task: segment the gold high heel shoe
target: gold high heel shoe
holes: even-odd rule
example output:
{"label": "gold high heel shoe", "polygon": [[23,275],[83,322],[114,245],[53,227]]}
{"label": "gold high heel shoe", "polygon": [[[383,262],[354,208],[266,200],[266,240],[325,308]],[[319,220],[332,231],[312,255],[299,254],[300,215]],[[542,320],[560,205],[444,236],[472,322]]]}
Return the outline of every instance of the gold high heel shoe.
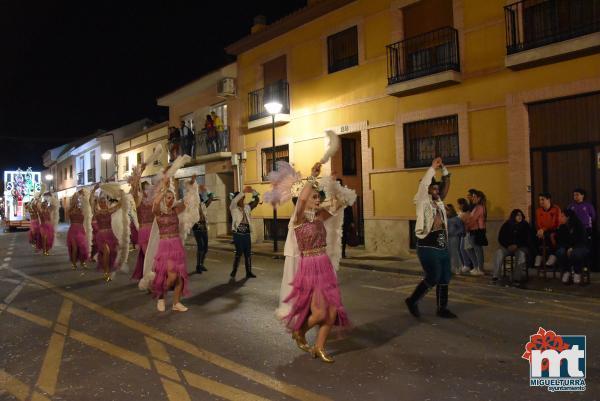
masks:
{"label": "gold high heel shoe", "polygon": [[317,358],[326,363],[333,363],[334,359],[328,355],[326,353],[323,349],[317,349],[315,346],[312,350],[312,352],[313,358]]}
{"label": "gold high heel shoe", "polygon": [[77,266],[76,263],[73,263],[72,266],[72,270],[77,270]]}
{"label": "gold high heel shoe", "polygon": [[292,335],[293,340],[295,341],[298,348],[306,352],[310,352],[311,350],[304,335],[303,335],[298,331],[294,331]]}
{"label": "gold high heel shoe", "polygon": [[81,269],[82,269],[86,270],[87,268],[87,264],[85,262],[81,262]]}
{"label": "gold high heel shoe", "polygon": [[103,277],[104,281],[108,283],[108,282],[112,281],[112,279],[110,275],[110,273],[104,273]]}

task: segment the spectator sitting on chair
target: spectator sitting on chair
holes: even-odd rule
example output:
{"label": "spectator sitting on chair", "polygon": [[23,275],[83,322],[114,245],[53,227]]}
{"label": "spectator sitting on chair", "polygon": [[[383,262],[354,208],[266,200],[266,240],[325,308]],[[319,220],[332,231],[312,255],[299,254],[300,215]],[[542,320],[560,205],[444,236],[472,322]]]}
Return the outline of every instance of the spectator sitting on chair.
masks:
{"label": "spectator sitting on chair", "polygon": [[[548,266],[553,266],[556,262],[556,257],[554,254],[556,241],[555,240],[556,231],[559,227],[560,209],[557,205],[553,205],[550,193],[545,192],[540,194],[538,198],[539,206],[536,211],[536,234],[539,254],[535,258],[534,267],[539,268],[544,263]],[[543,248],[546,247],[546,261],[543,260]]]}
{"label": "spectator sitting on chair", "polygon": [[581,283],[581,272],[589,254],[589,250],[587,246],[587,235],[584,227],[573,210],[565,209],[560,213],[560,226],[557,231],[557,255],[562,273],[562,282],[568,285],[571,275],[571,267],[574,272],[573,281],[576,285]]}
{"label": "spectator sitting on chair", "polygon": [[519,209],[514,209],[511,213],[509,219],[502,225],[498,236],[499,248],[495,254],[492,278],[492,283],[497,283],[504,261],[507,256],[513,256],[517,264],[512,266],[512,282],[517,283],[521,280],[520,274],[522,270],[526,268],[528,250],[530,245],[531,231],[530,226],[526,220],[523,212]]}
{"label": "spectator sitting on chair", "polygon": [[576,188],[573,192],[573,196],[574,202],[567,207],[574,212],[582,224],[588,235],[588,237],[591,237],[593,224],[595,223],[596,218],[596,214],[594,206],[590,203],[584,200],[587,195],[585,190],[580,188]]}

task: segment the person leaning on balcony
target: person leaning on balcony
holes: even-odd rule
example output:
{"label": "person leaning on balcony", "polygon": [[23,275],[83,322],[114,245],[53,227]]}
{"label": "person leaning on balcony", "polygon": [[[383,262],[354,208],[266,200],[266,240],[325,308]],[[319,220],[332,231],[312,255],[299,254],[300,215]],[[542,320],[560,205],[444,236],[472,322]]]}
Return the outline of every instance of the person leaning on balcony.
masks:
{"label": "person leaning on balcony", "polygon": [[211,111],[211,116],[216,132],[217,136],[216,134],[217,147],[216,151],[223,151],[226,146],[224,142],[223,134],[225,129],[224,126],[223,122],[219,116],[217,115],[215,111]]}
{"label": "person leaning on balcony", "polygon": [[215,125],[213,120],[210,114],[206,115],[205,126],[204,126],[207,136],[207,148],[208,153],[213,153],[217,151],[216,146],[217,148],[217,135]]}
{"label": "person leaning on balcony", "polygon": [[[534,262],[534,267],[539,267],[544,263],[548,266],[553,266],[556,262],[555,250],[556,246],[556,231],[560,224],[560,208],[552,203],[551,193],[545,192],[539,194],[538,198],[539,206],[536,210],[536,233],[538,249],[538,253]],[[544,247],[546,251],[546,260],[543,261]]]}
{"label": "person leaning on balcony", "polygon": [[582,269],[589,255],[588,240],[585,228],[577,216],[576,212],[570,209],[565,209],[560,214],[560,225],[557,231],[557,251],[556,253],[562,273],[562,283],[569,284],[571,273],[571,267],[574,273],[573,280],[575,284],[581,284],[581,275]]}
{"label": "person leaning on balcony", "polygon": [[169,145],[170,161],[174,160],[178,157],[180,153],[181,135],[179,129],[175,127],[171,126],[169,129]]}
{"label": "person leaning on balcony", "polygon": [[514,256],[516,265],[513,264],[511,273],[512,277],[512,282],[516,283],[520,282],[520,276],[521,272],[526,266],[528,252],[529,254],[530,240],[532,235],[531,228],[526,220],[523,212],[519,209],[514,209],[511,213],[509,219],[502,225],[498,236],[499,248],[495,253],[492,277],[492,283],[497,283],[504,261],[507,256]]}
{"label": "person leaning on balcony", "polygon": [[[230,210],[232,218],[232,226],[233,238],[235,246],[235,254],[232,271],[230,275],[232,280],[235,279],[241,256],[244,255],[246,272],[246,279],[257,277],[252,273],[251,258],[251,240],[250,221],[251,211],[258,206],[260,200],[258,192],[248,186],[241,192],[230,194],[231,200]],[[246,205],[244,201],[246,193],[252,193],[252,201]]]}
{"label": "person leaning on balcony", "polygon": [[193,158],[195,155],[195,135],[193,129],[187,125],[185,121],[181,121],[180,131],[181,139],[183,143],[183,148],[184,154],[186,154]]}

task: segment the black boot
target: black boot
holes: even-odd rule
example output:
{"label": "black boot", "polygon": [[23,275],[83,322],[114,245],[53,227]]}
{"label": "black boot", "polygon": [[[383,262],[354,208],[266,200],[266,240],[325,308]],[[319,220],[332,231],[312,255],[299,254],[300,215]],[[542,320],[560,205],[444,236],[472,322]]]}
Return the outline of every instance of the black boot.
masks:
{"label": "black boot", "polygon": [[410,313],[415,317],[420,318],[420,312],[418,308],[418,303],[423,296],[429,291],[429,287],[423,279],[417,286],[411,296],[405,299],[406,304]]}
{"label": "black boot", "polygon": [[204,251],[200,251],[198,257],[198,263],[197,270],[200,269],[200,273],[203,271],[208,271],[205,266],[204,263],[205,258],[206,256],[206,252]]}
{"label": "black boot", "polygon": [[235,254],[234,259],[232,271],[230,275],[231,278],[234,279],[236,275],[238,268],[240,260],[240,256],[237,254]]}
{"label": "black boot", "polygon": [[448,310],[447,306],[448,304],[448,284],[438,284],[436,288],[437,308],[437,316],[444,318],[457,318],[457,315]]}
{"label": "black boot", "polygon": [[247,280],[249,278],[256,278],[256,277],[252,272],[252,266],[251,257],[249,256],[245,256],[245,260],[246,276]]}

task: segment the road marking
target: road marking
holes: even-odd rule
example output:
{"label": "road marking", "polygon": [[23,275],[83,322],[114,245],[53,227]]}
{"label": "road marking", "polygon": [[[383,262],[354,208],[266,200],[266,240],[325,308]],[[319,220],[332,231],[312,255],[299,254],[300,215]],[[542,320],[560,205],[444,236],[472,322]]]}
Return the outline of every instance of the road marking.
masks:
{"label": "road marking", "polygon": [[11,257],[6,257],[3,259],[5,262],[9,262],[11,259]]}
{"label": "road marking", "polygon": [[[28,385],[24,383],[0,369],[0,389],[5,390],[13,396],[19,401],[23,401],[27,400],[30,393],[30,389]],[[34,391],[31,397],[31,401],[51,401],[51,400],[38,392]]]}
{"label": "road marking", "polygon": [[401,290],[404,290],[409,288],[413,288],[417,285],[413,284],[406,284],[408,285],[404,285],[395,287],[383,287],[368,285],[362,285],[362,287],[384,291],[393,292],[401,292]]}
{"label": "road marking", "polygon": [[0,306],[0,310],[3,309],[7,312],[19,317],[20,317],[33,323],[47,328],[51,328],[53,324],[52,322],[46,319],[32,314],[16,308],[8,306],[2,303]]}
{"label": "road marking", "polygon": [[[294,385],[283,382],[266,374],[245,366],[216,354],[197,347],[193,344],[179,339],[140,322],[134,320],[97,304],[77,295],[62,289],[52,284],[11,268],[10,271],[57,293],[62,296],[71,300],[76,303],[94,311],[112,320],[182,351],[221,368],[245,377],[274,390],[299,400],[322,401],[331,399]],[[91,337],[86,335],[90,340],[99,341]],[[107,346],[114,347],[106,342]],[[73,336],[74,330],[69,335]],[[150,363],[147,359],[144,363]],[[113,355],[119,357],[121,355]]]}
{"label": "road marking", "polygon": [[187,391],[181,384],[177,383],[165,378],[161,378],[162,385],[170,401],[192,401]]}
{"label": "road marking", "polygon": [[9,252],[8,250],[6,254],[10,256],[10,254],[11,256],[13,252],[11,251],[13,250],[9,250]]}
{"label": "road marking", "polygon": [[267,399],[227,385],[205,378],[201,376],[185,370],[182,371],[188,384],[209,393],[228,400],[235,401],[269,401]]}
{"label": "road marking", "polygon": [[171,361],[167,351],[163,344],[157,341],[152,338],[145,336],[145,340],[148,347],[153,358],[157,359],[164,362],[170,363]]}
{"label": "road marking", "polygon": [[24,288],[25,284],[24,280],[20,282],[18,286],[13,289],[6,297],[4,300],[4,304],[9,305],[23,288]]}
{"label": "road marking", "polygon": [[91,336],[82,332],[75,330],[70,330],[69,336],[78,341],[84,344],[95,348],[115,357],[122,359],[147,370],[151,369],[150,361],[147,357],[142,355]]}

